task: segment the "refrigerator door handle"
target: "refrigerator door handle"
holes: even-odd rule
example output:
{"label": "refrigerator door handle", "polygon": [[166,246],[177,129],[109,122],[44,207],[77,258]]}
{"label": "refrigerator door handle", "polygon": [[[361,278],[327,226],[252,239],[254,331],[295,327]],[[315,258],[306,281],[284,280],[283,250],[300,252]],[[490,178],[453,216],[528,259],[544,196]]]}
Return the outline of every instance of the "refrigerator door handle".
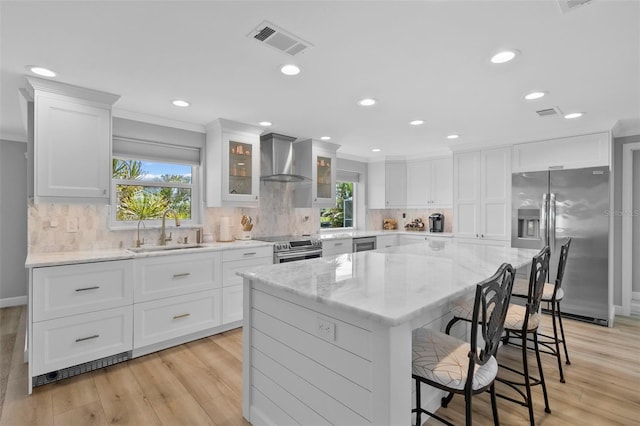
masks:
{"label": "refrigerator door handle", "polygon": [[552,253],[555,253],[556,249],[556,194],[551,192],[550,196],[549,211],[549,231],[548,229],[549,237],[549,243]]}
{"label": "refrigerator door handle", "polygon": [[547,225],[547,216],[549,200],[548,197],[549,194],[545,193],[542,196],[542,203],[540,211],[540,235],[543,242],[543,246],[549,245]]}

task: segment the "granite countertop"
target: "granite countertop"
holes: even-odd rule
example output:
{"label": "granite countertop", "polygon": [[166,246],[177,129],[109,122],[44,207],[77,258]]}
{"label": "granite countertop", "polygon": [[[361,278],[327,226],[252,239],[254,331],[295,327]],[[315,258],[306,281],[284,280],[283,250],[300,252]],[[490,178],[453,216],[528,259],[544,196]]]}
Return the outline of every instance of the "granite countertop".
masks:
{"label": "granite countertop", "polygon": [[38,253],[29,254],[24,265],[28,268],[50,266],[118,260],[184,254],[198,253],[266,246],[272,246],[272,243],[254,240],[238,240],[233,242],[217,243],[205,243],[198,247],[145,252],[136,253],[127,249],[101,249],[81,251]]}
{"label": "granite countertop", "polygon": [[350,238],[357,238],[386,235],[415,235],[441,237],[452,237],[452,233],[443,232],[437,233],[426,231],[417,231],[395,230],[355,230],[351,231],[339,231],[333,232],[329,231],[323,232],[317,235],[321,240],[343,239]]}
{"label": "granite countertop", "polygon": [[454,300],[475,288],[475,284],[491,276],[504,261],[517,268],[527,265],[539,250],[492,246],[459,242],[447,239],[442,239],[431,243],[392,247],[382,250],[361,252],[268,266],[240,271],[238,275],[254,280],[261,285],[265,285],[344,310],[356,315],[378,321],[386,325],[394,326],[411,320],[432,309]]}

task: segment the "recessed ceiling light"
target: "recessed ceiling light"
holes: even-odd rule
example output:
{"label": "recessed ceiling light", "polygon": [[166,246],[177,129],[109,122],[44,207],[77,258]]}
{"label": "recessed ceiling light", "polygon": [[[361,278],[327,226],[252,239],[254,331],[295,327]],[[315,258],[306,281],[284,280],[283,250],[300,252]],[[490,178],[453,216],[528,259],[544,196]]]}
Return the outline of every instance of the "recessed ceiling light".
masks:
{"label": "recessed ceiling light", "polygon": [[451,134],[447,136],[447,139],[456,139],[460,137],[460,135],[456,134]]}
{"label": "recessed ceiling light", "polygon": [[495,64],[500,64],[508,62],[514,59],[520,52],[517,50],[506,50],[500,52],[496,54],[491,58],[491,62]]}
{"label": "recessed ceiling light", "polygon": [[422,120],[414,120],[408,123],[413,126],[418,126],[424,124],[424,121]]}
{"label": "recessed ceiling light", "polygon": [[190,105],[189,102],[182,100],[175,100],[171,102],[174,106],[181,107],[187,107]]}
{"label": "recessed ceiling light", "polygon": [[329,136],[323,136],[319,138],[322,140],[325,141],[331,140],[331,137]]}
{"label": "recessed ceiling light", "polygon": [[576,112],[574,113],[570,113],[565,115],[564,118],[567,119],[573,119],[581,117],[585,113],[580,112]]}
{"label": "recessed ceiling light", "polygon": [[272,126],[272,123],[268,121],[262,121],[258,123],[260,124],[258,125],[266,127],[271,126]]}
{"label": "recessed ceiling light", "polygon": [[283,74],[290,76],[294,76],[300,73],[300,68],[296,65],[292,64],[289,64],[282,66],[280,70]]}
{"label": "recessed ceiling light", "polygon": [[382,150],[378,148],[374,148],[370,150],[373,152],[379,152]]}
{"label": "recessed ceiling light", "polygon": [[41,67],[32,65],[30,65],[26,67],[29,71],[35,74],[46,77],[55,77],[56,73],[46,68]]}
{"label": "recessed ceiling light", "polygon": [[377,101],[375,99],[371,98],[362,98],[364,99],[360,99],[357,103],[361,106],[371,106],[375,105]]}
{"label": "recessed ceiling light", "polygon": [[546,92],[542,91],[535,91],[525,95],[525,99],[528,100],[533,100],[541,98],[545,96],[546,94]]}

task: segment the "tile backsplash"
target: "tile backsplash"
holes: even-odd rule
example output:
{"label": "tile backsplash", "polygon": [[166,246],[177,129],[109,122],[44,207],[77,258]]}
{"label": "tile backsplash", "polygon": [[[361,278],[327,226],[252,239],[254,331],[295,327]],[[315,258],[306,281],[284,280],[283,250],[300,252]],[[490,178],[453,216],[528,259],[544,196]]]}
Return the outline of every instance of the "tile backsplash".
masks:
{"label": "tile backsplash", "polygon": [[[28,207],[28,252],[34,253],[123,248],[135,246],[137,230],[111,230],[108,226],[109,205],[88,204],[54,204],[44,203],[36,204],[31,201]],[[205,208],[202,227],[205,233],[212,233],[214,240],[218,240],[220,235],[220,218],[230,217],[232,235],[238,235],[242,229],[240,222],[243,214],[251,216],[253,221],[252,237],[283,235],[297,235],[314,233],[320,228],[318,208],[292,208],[294,183],[261,182],[260,208],[256,209],[244,208]],[[172,232],[174,241],[182,240],[187,236],[190,242],[195,242],[196,228],[177,228],[170,226],[174,221],[167,220],[168,230]],[[140,229],[140,236],[148,243],[157,244],[160,232],[158,228]],[[67,232],[67,225],[70,220],[78,223],[77,232]]]}

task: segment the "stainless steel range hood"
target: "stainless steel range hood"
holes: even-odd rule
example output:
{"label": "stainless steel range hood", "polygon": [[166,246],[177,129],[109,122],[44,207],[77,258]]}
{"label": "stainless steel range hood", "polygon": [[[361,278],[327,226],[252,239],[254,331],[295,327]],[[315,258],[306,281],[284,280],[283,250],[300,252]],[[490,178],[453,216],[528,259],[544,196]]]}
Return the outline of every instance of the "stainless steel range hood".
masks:
{"label": "stainless steel range hood", "polygon": [[275,133],[269,133],[260,137],[261,153],[261,180],[265,181],[288,182],[297,182],[310,181],[310,178],[293,173],[293,143],[296,138]]}

